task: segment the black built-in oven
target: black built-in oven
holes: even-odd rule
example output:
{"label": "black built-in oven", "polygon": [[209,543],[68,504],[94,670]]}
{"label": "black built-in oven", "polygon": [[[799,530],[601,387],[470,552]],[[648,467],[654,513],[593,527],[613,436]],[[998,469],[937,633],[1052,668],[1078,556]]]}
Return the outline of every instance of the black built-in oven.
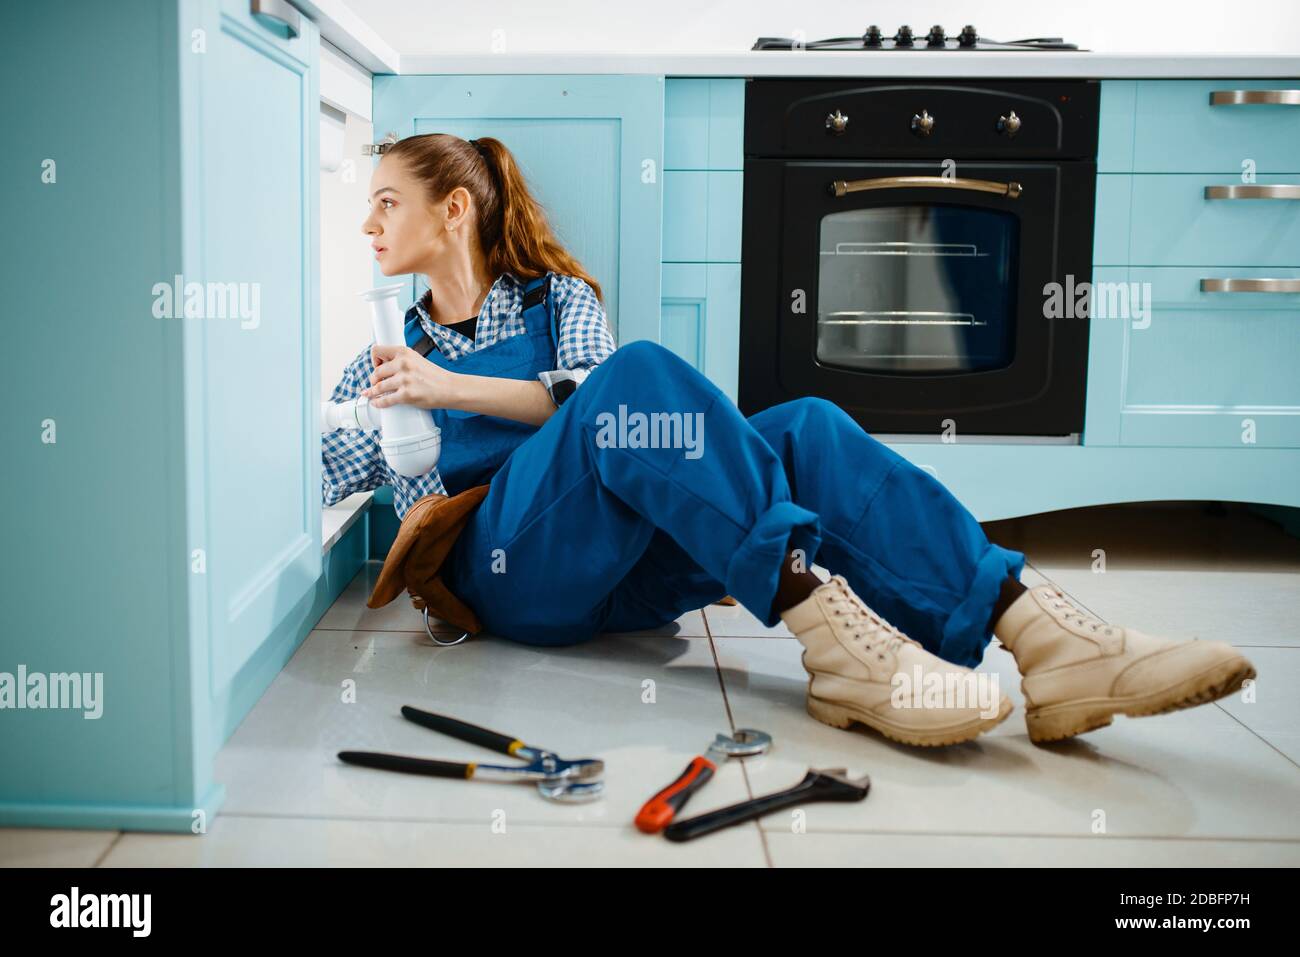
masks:
{"label": "black built-in oven", "polygon": [[746,94],[739,404],[745,415],[808,394],[833,400],[872,433],[1078,437],[1083,426],[1088,334],[1086,317],[1048,309],[1053,282],[1065,289],[1091,279],[1099,89],[1096,81],[911,81],[751,79]]}

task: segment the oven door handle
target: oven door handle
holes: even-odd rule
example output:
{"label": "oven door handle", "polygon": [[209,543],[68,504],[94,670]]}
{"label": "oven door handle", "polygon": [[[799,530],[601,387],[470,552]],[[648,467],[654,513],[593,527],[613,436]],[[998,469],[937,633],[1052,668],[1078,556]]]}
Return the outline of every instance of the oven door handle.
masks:
{"label": "oven door handle", "polygon": [[989,193],[1014,199],[1020,196],[1023,188],[1019,182],[1001,182],[966,178],[947,178],[940,176],[895,176],[848,181],[836,180],[830,184],[830,192],[838,198],[853,192],[886,189],[915,188],[932,188],[951,189]]}

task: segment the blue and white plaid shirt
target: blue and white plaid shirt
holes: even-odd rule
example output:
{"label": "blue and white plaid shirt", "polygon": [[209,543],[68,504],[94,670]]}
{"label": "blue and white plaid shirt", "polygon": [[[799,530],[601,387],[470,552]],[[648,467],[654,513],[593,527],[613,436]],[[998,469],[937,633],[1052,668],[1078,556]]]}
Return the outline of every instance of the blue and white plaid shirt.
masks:
{"label": "blue and white plaid shirt", "polygon": [[[400,521],[414,502],[429,494],[448,494],[436,467],[424,475],[413,478],[398,475],[390,469],[379,448],[377,431],[343,429],[322,435],[322,504],[331,505],[353,493],[392,484],[394,491],[394,505]],[[616,349],[603,308],[589,284],[575,277],[551,274],[550,297],[559,320],[558,371],[539,374],[557,408],[585,376]],[[411,306],[405,318],[415,315],[440,352],[451,361],[526,331],[522,313],[523,282],[507,272],[494,281],[480,312],[473,340],[432,320],[420,300]],[[371,385],[370,378],[374,371],[369,345],[348,365],[330,397],[332,402],[349,401]]]}

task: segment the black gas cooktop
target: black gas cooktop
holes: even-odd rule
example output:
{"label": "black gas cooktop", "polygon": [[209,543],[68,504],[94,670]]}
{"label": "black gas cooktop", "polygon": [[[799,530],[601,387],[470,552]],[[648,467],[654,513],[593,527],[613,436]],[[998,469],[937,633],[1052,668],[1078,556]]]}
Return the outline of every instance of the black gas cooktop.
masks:
{"label": "black gas cooktop", "polygon": [[760,37],[754,44],[752,50],[836,50],[862,52],[867,51],[924,51],[937,52],[947,50],[974,51],[1011,51],[1080,50],[1077,45],[1063,42],[1062,38],[1034,38],[1000,42],[980,37],[973,26],[967,25],[957,34],[948,35],[940,25],[933,26],[927,34],[916,36],[908,25],[903,25],[891,36],[885,36],[877,25],[871,25],[861,36],[832,38],[813,41],[796,41],[789,38]]}

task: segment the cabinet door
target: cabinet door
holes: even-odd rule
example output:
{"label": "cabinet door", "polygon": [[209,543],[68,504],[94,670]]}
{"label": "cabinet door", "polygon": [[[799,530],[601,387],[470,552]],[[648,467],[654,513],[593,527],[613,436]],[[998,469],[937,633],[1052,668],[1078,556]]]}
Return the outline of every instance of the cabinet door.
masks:
{"label": "cabinet door", "polygon": [[665,263],[663,267],[662,344],[674,352],[708,377],[734,404],[737,400],[738,342],[734,333],[739,324],[740,263]]}
{"label": "cabinet door", "polygon": [[250,13],[248,0],[225,0],[201,8],[205,50],[181,56],[185,295],[201,291],[202,299],[184,321],[189,534],[191,551],[202,550],[191,575],[191,622],[208,640],[213,691],[224,686],[294,608],[309,597],[321,572],[318,301],[318,34],[312,22],[300,16],[296,35],[286,36]]}
{"label": "cabinet door", "polygon": [[[374,127],[377,139],[391,130],[399,137],[442,131],[468,139],[486,135],[501,139],[516,157],[537,199],[545,208],[559,239],[603,287],[607,317],[619,345],[637,339],[660,340],[659,324],[664,85],[662,76],[493,75],[489,76],[380,76],[374,78]],[[423,288],[422,277],[414,277],[412,298]],[[386,280],[376,271],[377,284]]]}

